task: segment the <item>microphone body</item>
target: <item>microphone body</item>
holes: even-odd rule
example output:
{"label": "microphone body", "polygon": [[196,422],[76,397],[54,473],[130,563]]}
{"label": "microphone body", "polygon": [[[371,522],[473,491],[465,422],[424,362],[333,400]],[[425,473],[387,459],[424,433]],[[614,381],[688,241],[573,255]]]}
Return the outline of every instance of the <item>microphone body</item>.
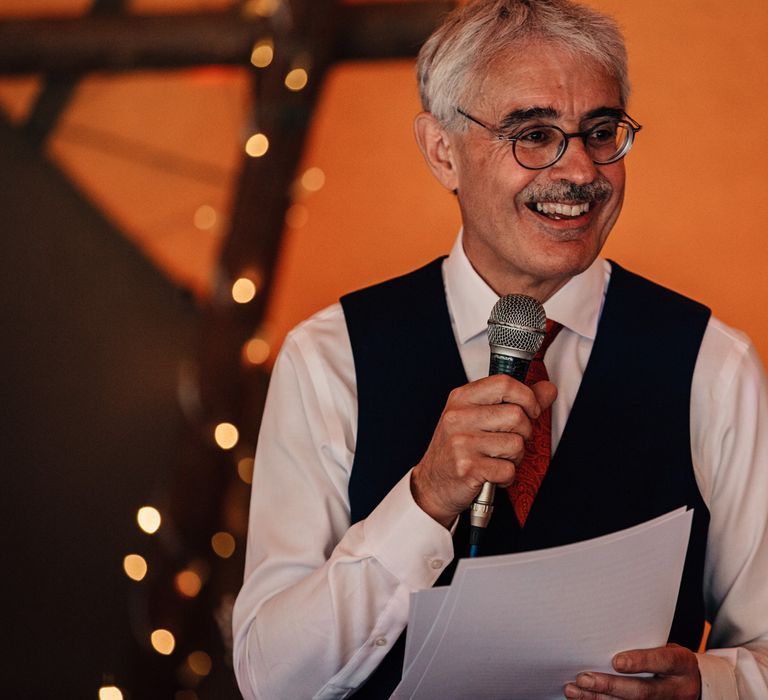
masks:
{"label": "microphone body", "polygon": [[[488,335],[491,353],[490,358],[489,375],[504,374],[524,383],[532,359],[543,343],[546,330],[546,316],[543,308],[537,300],[525,295],[513,294],[501,298],[492,309],[488,324]],[[481,534],[488,524],[492,515],[495,492],[495,484],[486,482],[470,507],[470,556],[476,556]]]}

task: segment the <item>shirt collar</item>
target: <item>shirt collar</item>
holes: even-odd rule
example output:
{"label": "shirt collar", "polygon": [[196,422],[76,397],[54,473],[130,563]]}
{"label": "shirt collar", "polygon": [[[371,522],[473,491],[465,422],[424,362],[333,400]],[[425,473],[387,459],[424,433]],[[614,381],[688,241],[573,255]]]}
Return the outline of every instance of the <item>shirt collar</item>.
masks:
{"label": "shirt collar", "polygon": [[[461,230],[443,267],[444,280],[449,309],[454,323],[458,340],[462,345],[480,334],[486,332],[489,313],[499,297],[474,269],[464,251]],[[587,270],[571,279],[544,304],[547,317],[560,323],[565,327],[582,336],[594,340],[610,275],[610,264],[602,258],[597,258]]]}

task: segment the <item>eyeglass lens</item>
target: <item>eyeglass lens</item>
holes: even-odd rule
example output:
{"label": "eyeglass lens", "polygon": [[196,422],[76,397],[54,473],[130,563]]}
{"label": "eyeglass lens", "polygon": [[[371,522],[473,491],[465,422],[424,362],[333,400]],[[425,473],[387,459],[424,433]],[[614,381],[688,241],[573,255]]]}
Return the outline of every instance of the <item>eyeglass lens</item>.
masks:
{"label": "eyeglass lens", "polygon": [[[534,168],[543,168],[556,162],[562,155],[566,148],[569,137],[559,129],[553,126],[535,126],[520,132],[513,141],[514,154],[519,163],[525,167]],[[586,150],[595,163],[609,163],[622,156],[633,136],[631,129],[622,122],[608,121],[592,126],[584,140]]]}

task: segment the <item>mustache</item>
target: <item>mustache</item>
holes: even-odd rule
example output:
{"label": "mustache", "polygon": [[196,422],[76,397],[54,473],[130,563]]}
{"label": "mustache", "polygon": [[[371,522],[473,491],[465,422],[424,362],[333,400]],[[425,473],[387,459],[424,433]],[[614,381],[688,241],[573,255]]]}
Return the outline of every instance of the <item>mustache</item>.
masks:
{"label": "mustache", "polygon": [[562,202],[571,201],[595,203],[603,201],[609,198],[613,192],[613,188],[608,180],[601,178],[590,183],[584,184],[578,184],[566,181],[550,183],[546,185],[532,184],[525,188],[521,194],[523,199],[526,203],[545,202]]}

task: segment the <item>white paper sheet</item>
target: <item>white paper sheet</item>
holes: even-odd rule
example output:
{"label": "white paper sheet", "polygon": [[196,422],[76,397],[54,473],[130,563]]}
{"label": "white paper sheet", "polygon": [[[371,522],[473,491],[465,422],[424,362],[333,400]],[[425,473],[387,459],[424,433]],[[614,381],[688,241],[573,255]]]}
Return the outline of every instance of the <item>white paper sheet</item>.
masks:
{"label": "white paper sheet", "polygon": [[618,533],[562,547],[518,554],[460,560],[451,586],[414,593],[409,624],[403,680],[392,697],[397,699],[472,698],[515,700],[562,699],[562,686],[582,670],[611,671],[610,660],[616,652],[628,649],[661,646],[666,642],[673,617],[692,520],[692,512],[681,509]]}

